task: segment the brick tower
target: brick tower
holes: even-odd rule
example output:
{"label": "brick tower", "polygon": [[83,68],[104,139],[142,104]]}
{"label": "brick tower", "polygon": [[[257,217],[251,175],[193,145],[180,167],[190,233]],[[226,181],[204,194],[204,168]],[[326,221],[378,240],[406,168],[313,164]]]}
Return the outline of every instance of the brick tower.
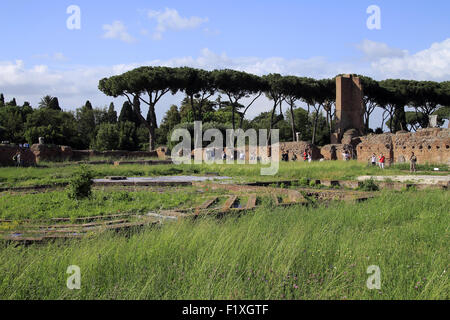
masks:
{"label": "brick tower", "polygon": [[350,129],[356,129],[362,136],[364,133],[364,112],[363,95],[362,90],[363,90],[360,78],[353,75],[345,75],[336,77],[336,118],[335,131],[331,137],[331,143],[335,144],[339,144],[345,132]]}

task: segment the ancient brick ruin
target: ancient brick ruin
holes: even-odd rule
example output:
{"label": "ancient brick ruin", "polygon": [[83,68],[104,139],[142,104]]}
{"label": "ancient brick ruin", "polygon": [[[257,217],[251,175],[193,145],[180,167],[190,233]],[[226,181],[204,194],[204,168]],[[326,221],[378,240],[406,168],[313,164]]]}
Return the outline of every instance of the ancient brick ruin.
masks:
{"label": "ancient brick ruin", "polygon": [[412,152],[414,152],[417,158],[419,164],[429,163],[432,164],[446,164],[450,165],[450,129],[429,128],[420,130],[414,133],[406,132],[399,132],[395,134],[387,133],[379,135],[368,135],[361,138],[361,143],[356,146],[357,156],[358,161],[367,161],[373,152],[377,155],[383,153],[390,163],[403,163],[408,162]]}
{"label": "ancient brick ruin", "polygon": [[331,142],[334,144],[340,144],[344,135],[347,130],[352,129],[356,130],[359,136],[363,135],[364,131],[364,108],[362,90],[362,86],[360,78],[352,75],[344,75],[336,77],[336,118],[335,131],[331,137]]}
{"label": "ancient brick ruin", "polygon": [[340,155],[346,150],[350,152],[353,158],[361,162],[367,162],[374,152],[378,156],[381,152],[386,156],[388,163],[401,163],[408,162],[412,152],[414,152],[419,163],[442,164],[450,164],[450,154],[449,150],[450,138],[450,130],[438,128],[421,129],[416,132],[397,132],[396,134],[388,133],[378,135],[372,134],[363,136],[364,128],[364,122],[363,117],[364,113],[363,96],[363,89],[360,78],[352,75],[344,75],[336,78],[336,128],[331,137],[332,144],[321,148],[321,154],[324,159],[329,160],[333,160],[340,159]]}
{"label": "ancient brick ruin", "polygon": [[153,158],[166,159],[167,148],[160,148],[157,150],[152,152],[140,151],[107,151],[85,150],[72,150],[72,148],[68,146],[63,146],[44,144],[34,144],[29,149],[20,147],[15,145],[0,145],[0,166],[12,166],[16,165],[12,157],[20,150],[22,154],[22,162],[24,166],[33,166],[41,162],[83,161],[89,161],[93,158],[126,159],[149,158]]}

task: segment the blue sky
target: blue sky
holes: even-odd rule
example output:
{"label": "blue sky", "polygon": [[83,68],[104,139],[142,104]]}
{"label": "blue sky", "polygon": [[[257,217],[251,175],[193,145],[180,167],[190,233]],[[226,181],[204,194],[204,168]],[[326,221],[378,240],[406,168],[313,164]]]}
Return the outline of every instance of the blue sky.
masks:
{"label": "blue sky", "polygon": [[[113,100],[97,91],[98,79],[120,73],[140,65],[187,65],[209,69],[228,67],[260,74],[275,72],[308,76],[319,78],[333,76],[339,73],[362,73],[378,79],[393,78],[405,78],[442,81],[450,79],[450,2],[446,0],[420,1],[344,0],[300,1],[152,1],[134,0],[122,1],[2,0],[0,7],[0,34],[3,44],[0,53],[0,90],[9,99],[15,96],[19,102],[27,100],[36,105],[40,97],[49,94],[59,97],[60,103],[65,109],[72,110],[82,105],[88,98],[96,106],[104,106]],[[77,5],[81,11],[81,30],[69,30],[65,24],[70,15],[65,12],[70,5]],[[365,24],[370,15],[365,10],[371,5],[377,5],[381,11],[381,30],[369,30]],[[180,95],[162,100],[158,113],[159,120],[172,103],[179,103]],[[251,117],[268,108],[267,101],[261,100],[249,114]],[[120,108],[121,100],[116,99],[116,108]]]}

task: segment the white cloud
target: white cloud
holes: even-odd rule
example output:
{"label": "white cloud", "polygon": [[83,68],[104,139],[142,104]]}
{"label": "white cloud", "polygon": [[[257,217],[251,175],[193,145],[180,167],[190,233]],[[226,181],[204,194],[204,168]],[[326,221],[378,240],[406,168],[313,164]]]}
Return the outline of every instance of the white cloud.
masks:
{"label": "white cloud", "polygon": [[450,77],[450,37],[442,42],[432,44],[430,48],[426,49],[415,54],[408,54],[402,57],[386,57],[372,63],[372,68],[378,72],[385,75],[389,75],[389,77],[399,77],[420,80],[448,80]]}
{"label": "white cloud", "polygon": [[209,18],[204,18],[193,16],[188,18],[180,16],[177,10],[168,8],[165,8],[164,12],[151,10],[147,14],[150,20],[156,20],[157,24],[153,37],[156,41],[162,39],[163,33],[169,30],[178,31],[189,29],[194,29],[198,27],[202,24],[207,22]]}
{"label": "white cloud", "polygon": [[408,51],[390,47],[386,44],[365,39],[360,43],[356,45],[356,48],[363,53],[365,58],[369,60],[377,60],[383,58],[390,57],[388,58],[396,57],[401,58],[407,55]]}
{"label": "white cloud", "polygon": [[[260,75],[271,73],[289,74],[319,78],[331,77],[341,73],[356,73],[368,75],[377,79],[396,78],[407,78],[423,80],[448,80],[450,76],[450,38],[415,54],[408,54],[402,57],[385,57],[371,62],[343,61],[333,62],[323,57],[314,57],[306,59],[287,59],[280,57],[261,58],[255,57],[231,57],[224,53],[217,53],[205,48],[197,57],[177,57],[170,59],[146,61],[108,66],[75,66],[70,69],[62,69],[51,68],[43,64],[28,66],[21,60],[0,62],[0,88],[8,99],[17,98],[19,103],[25,100],[30,101],[32,105],[36,106],[40,98],[47,94],[58,96],[60,102],[63,107],[73,109],[82,105],[88,99],[96,106],[104,106],[114,99],[106,96],[98,90],[98,81],[103,78],[122,73],[142,65],[187,66],[201,68],[209,70],[227,68],[245,71]],[[173,97],[169,95],[161,101],[157,112],[158,120],[162,117],[172,103],[178,104],[183,96],[179,95]],[[270,103],[262,98],[249,112],[249,117],[253,117],[258,113],[269,108]],[[120,101],[116,101],[116,107],[119,107]]]}
{"label": "white cloud", "polygon": [[120,21],[115,21],[110,25],[106,24],[102,27],[105,32],[103,35],[104,38],[109,39],[118,39],[124,42],[131,43],[135,42],[137,40],[129,34],[125,25]]}

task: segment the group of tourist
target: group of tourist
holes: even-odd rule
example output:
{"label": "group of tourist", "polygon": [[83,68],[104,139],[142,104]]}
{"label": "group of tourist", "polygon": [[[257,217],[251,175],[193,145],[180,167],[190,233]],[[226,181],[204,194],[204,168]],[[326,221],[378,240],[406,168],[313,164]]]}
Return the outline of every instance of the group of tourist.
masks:
{"label": "group of tourist", "polygon": [[[385,156],[381,152],[378,158],[377,157],[375,153],[373,153],[370,160],[372,166],[376,166],[378,161],[378,166],[382,169],[384,169],[386,160]],[[410,172],[416,172],[417,157],[415,155],[413,151],[410,158]]]}
{"label": "group of tourist", "polygon": [[[205,151],[207,161],[215,160],[218,154],[217,150],[221,152],[220,158],[225,161],[226,159],[232,160],[236,159],[242,161],[246,161],[246,153],[243,151],[229,151],[212,148]],[[377,166],[382,169],[385,169],[386,158],[383,153],[380,153],[378,157],[374,152],[369,160],[372,166]],[[291,158],[289,158],[289,153],[287,150],[283,150],[281,156],[281,160],[285,162],[294,161],[298,160],[297,154],[293,153]],[[410,172],[416,172],[417,157],[415,155],[413,151],[410,160]],[[303,161],[311,163],[313,159],[312,158],[312,152],[306,148],[302,155],[303,157]],[[342,156],[344,161],[350,161],[352,157],[351,153],[347,150],[343,151]],[[22,159],[21,152],[19,152],[12,158],[16,162],[19,167],[22,163]],[[256,156],[253,152],[249,157],[249,161],[261,161],[260,157]],[[182,151],[181,149],[178,156],[182,156]]]}
{"label": "group of tourist", "polygon": [[[281,157],[282,161],[288,162],[289,161],[297,161],[298,159],[297,155],[294,152],[289,160],[289,152],[285,150],[282,153]],[[306,149],[303,153],[303,160],[305,161],[312,162],[312,155],[311,151]]]}
{"label": "group of tourist", "polygon": [[[238,151],[236,152],[232,151],[227,153],[224,148],[221,152],[220,158],[223,160],[227,160],[228,159],[233,160],[237,159],[241,161],[245,161],[246,157],[246,155],[244,151]],[[220,151],[220,149],[216,150],[216,148],[207,148],[205,152],[206,160],[208,161],[215,160],[217,155],[217,151]],[[252,156],[250,160],[255,160],[256,158],[252,159]]]}
{"label": "group of tourist", "polygon": [[345,150],[342,155],[343,156],[343,160],[346,161],[347,161],[351,160],[351,156],[349,151],[347,150]]}
{"label": "group of tourist", "polygon": [[372,166],[376,166],[378,162],[378,166],[382,169],[386,168],[385,167],[385,165],[386,159],[382,152],[377,159],[377,157],[375,153],[373,153],[371,157],[371,162]]}

